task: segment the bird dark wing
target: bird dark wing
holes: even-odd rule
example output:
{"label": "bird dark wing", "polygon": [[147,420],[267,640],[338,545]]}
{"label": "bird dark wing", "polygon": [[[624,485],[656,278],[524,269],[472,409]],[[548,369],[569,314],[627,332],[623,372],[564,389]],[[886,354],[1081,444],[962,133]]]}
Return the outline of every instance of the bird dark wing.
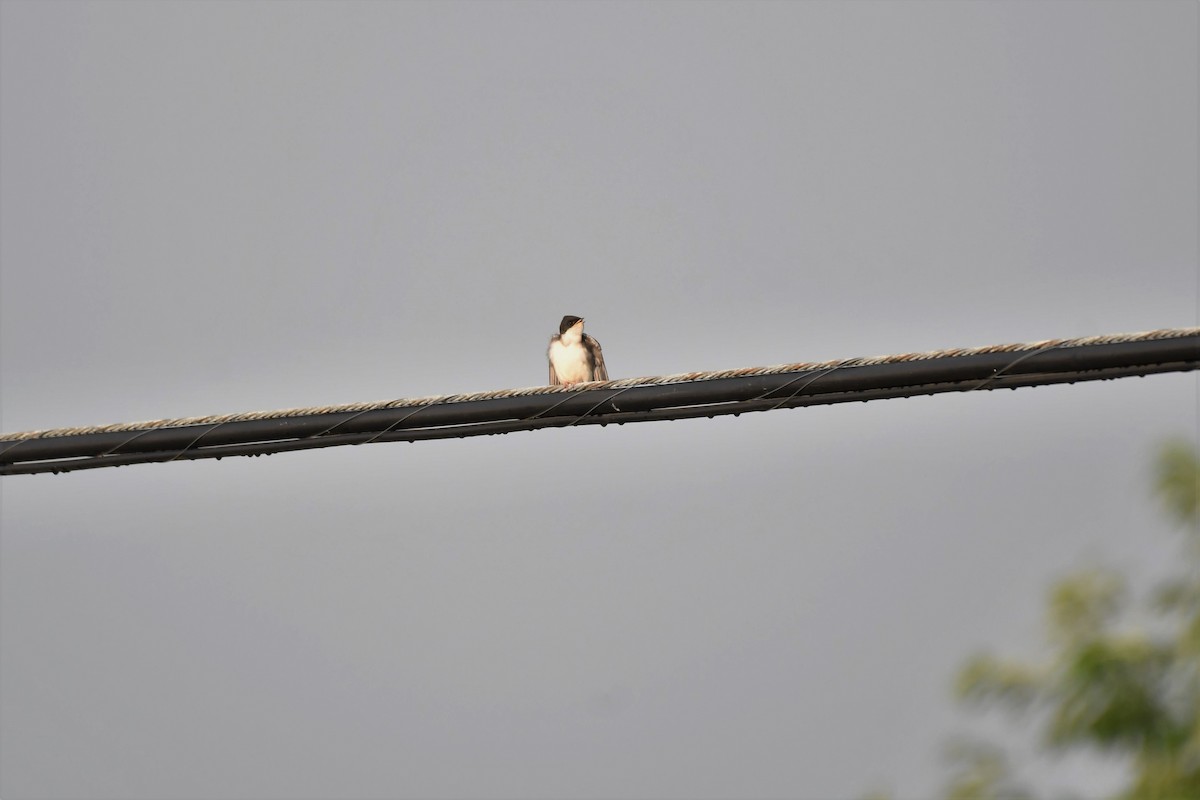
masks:
{"label": "bird dark wing", "polygon": [[[563,385],[557,374],[552,361],[549,356],[549,348],[547,351],[547,358],[549,369],[549,385],[553,386],[558,385]],[[551,338],[551,345],[559,337],[555,336]]]}
{"label": "bird dark wing", "polygon": [[582,341],[584,345],[587,349],[594,364],[592,380],[597,381],[609,381],[609,376],[606,367],[601,347],[598,341],[594,338],[584,333]]}

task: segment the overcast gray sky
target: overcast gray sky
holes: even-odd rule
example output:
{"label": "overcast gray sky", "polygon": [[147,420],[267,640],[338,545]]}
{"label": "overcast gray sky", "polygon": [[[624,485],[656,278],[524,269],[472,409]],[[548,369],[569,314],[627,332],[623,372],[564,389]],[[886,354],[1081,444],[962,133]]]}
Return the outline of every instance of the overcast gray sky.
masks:
{"label": "overcast gray sky", "polygon": [[[1197,325],[1197,6],[1194,2],[400,3],[125,3],[0,1],[0,429],[10,431],[528,386],[545,381],[544,345],[564,313],[586,316],[614,378]],[[903,798],[929,797],[946,777],[941,747],[955,731],[1004,729],[958,712],[949,697],[955,668],[978,647],[1037,655],[1043,592],[1054,578],[1085,564],[1112,564],[1148,581],[1170,564],[1176,545],[1147,492],[1152,447],[1171,434],[1197,438],[1197,377],[1170,375],[1081,385],[915,399],[613,428],[587,428],[3,479],[0,548],[0,793],[6,798],[769,797],[844,800],[881,787]],[[1117,785],[1115,765],[1035,762],[1026,775],[1094,797]]]}

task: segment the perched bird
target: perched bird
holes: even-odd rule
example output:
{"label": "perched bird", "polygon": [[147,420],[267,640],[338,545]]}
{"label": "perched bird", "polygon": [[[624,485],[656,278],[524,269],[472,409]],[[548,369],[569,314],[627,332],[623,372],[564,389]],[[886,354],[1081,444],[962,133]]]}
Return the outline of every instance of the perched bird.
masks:
{"label": "perched bird", "polygon": [[609,380],[600,344],[597,340],[583,332],[584,320],[576,316],[567,315],[562,318],[559,333],[551,338],[548,350],[549,384],[570,386],[581,382]]}

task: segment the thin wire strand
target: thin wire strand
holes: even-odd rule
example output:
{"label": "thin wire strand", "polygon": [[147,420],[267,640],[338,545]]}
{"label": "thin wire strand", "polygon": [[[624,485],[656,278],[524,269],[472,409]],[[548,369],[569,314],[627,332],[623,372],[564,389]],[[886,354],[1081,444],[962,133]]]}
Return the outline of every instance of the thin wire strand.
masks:
{"label": "thin wire strand", "polygon": [[536,414],[532,415],[529,419],[535,419],[540,418],[562,405],[568,401],[577,397],[580,390],[577,390],[563,397],[563,399],[549,406]]}
{"label": "thin wire strand", "polygon": [[420,407],[411,412],[365,441],[358,444],[369,444],[374,442],[381,436],[390,432],[403,422],[414,416],[419,412],[440,403],[436,401]]}
{"label": "thin wire strand", "polygon": [[1015,366],[1031,357],[1062,347],[1064,343],[1060,341],[1055,343],[1049,344],[1044,347],[1028,352],[1001,368],[967,391],[975,391],[984,387],[1006,373]]}
{"label": "thin wire strand", "polygon": [[222,425],[227,423],[220,423],[215,426],[201,433],[181,448],[170,458],[165,461],[170,462],[177,460],[182,455],[193,448],[203,437],[216,430]]}
{"label": "thin wire strand", "polygon": [[[824,377],[841,368],[847,364],[839,364],[822,371],[813,376],[796,390],[789,395],[779,400],[779,402],[771,407],[772,410],[777,409],[797,396],[819,379]],[[778,390],[774,390],[766,392],[754,399],[762,399],[776,391],[781,391],[789,386],[793,383],[805,376],[801,376],[786,384]]]}

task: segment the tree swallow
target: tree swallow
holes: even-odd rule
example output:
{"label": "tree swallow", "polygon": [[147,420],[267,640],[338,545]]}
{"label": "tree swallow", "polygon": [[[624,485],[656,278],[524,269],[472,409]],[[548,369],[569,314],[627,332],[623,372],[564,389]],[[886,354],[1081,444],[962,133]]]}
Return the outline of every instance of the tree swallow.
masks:
{"label": "tree swallow", "polygon": [[567,315],[562,318],[559,333],[551,338],[548,351],[550,385],[571,385],[583,382],[609,380],[600,344],[597,340],[583,332],[584,320],[576,316]]}

